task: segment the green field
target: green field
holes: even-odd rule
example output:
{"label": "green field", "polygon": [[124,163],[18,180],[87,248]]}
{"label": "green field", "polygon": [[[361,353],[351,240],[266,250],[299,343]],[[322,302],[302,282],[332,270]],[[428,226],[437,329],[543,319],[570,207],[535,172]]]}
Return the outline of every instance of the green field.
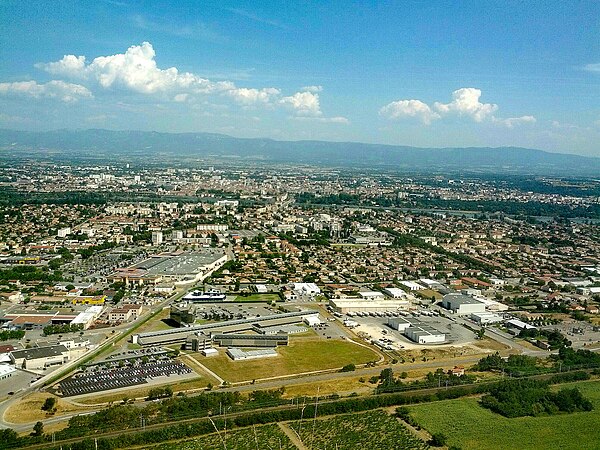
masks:
{"label": "green field", "polygon": [[464,449],[505,449],[509,450],[544,449],[562,449],[587,450],[600,449],[600,432],[598,428],[600,421],[600,381],[589,381],[560,386],[572,387],[577,386],[594,405],[594,411],[541,417],[532,417],[506,418],[479,406],[477,398],[467,398],[423,404],[409,407],[412,417],[424,428],[431,433],[444,433],[448,438],[448,445],[453,445]]}
{"label": "green field", "polygon": [[395,418],[380,410],[376,410],[363,413],[342,415],[314,420],[310,418],[306,420],[289,423],[290,427],[300,436],[306,448],[317,449],[327,449],[350,450],[361,449],[378,450],[401,449],[425,449],[429,447],[415,436]]}
{"label": "green field", "polygon": [[378,355],[370,349],[343,340],[328,340],[292,337],[289,346],[282,346],[277,348],[278,356],[264,359],[241,361],[233,361],[222,351],[219,356],[207,358],[197,355],[193,355],[198,361],[225,380],[231,382],[237,382],[327,369],[340,368],[350,363],[361,364],[379,359]]}
{"label": "green field", "polygon": [[278,294],[270,293],[263,293],[259,294],[251,294],[247,296],[237,295],[232,303],[256,302],[265,302],[269,303],[274,301],[278,302],[282,301],[280,296]]}
{"label": "green field", "polygon": [[225,435],[224,430],[220,430],[220,436],[216,433],[184,441],[167,443],[152,447],[155,450],[209,450],[228,448],[226,449],[245,450],[268,449],[297,450],[297,447],[293,445],[289,439],[280,429],[277,425],[264,425],[229,431]]}

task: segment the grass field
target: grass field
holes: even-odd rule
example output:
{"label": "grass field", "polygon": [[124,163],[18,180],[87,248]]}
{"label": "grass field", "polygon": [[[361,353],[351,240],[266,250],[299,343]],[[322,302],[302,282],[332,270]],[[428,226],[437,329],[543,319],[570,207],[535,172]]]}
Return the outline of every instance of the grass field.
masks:
{"label": "grass field", "polygon": [[419,405],[409,407],[412,417],[424,428],[431,433],[444,433],[448,438],[448,445],[454,445],[464,450],[505,449],[533,450],[544,449],[560,449],[589,450],[600,449],[600,433],[597,428],[600,421],[600,381],[590,381],[559,386],[570,387],[577,386],[594,404],[594,411],[542,417],[505,418],[479,406],[477,398],[466,398]]}
{"label": "grass field", "polygon": [[[12,423],[24,423],[42,420],[52,416],[48,415],[41,408],[46,398],[55,396],[39,392],[34,392],[11,405],[6,411],[4,417],[5,420]],[[57,398],[56,412],[54,416],[60,416],[68,413],[89,411],[87,408],[73,405],[59,398]]]}
{"label": "grass field", "polygon": [[242,450],[270,449],[293,450],[297,449],[278,426],[271,424],[228,431],[225,435],[224,430],[220,430],[220,434],[215,433],[210,435],[202,436],[189,440],[165,443],[151,448],[155,450],[204,450],[225,448],[229,449]]}
{"label": "grass field", "polygon": [[194,355],[202,364],[225,380],[231,382],[236,382],[335,368],[339,368],[351,363],[360,364],[380,359],[378,355],[370,349],[343,340],[324,340],[311,338],[291,337],[289,346],[282,346],[277,349],[279,356],[270,358],[244,361],[232,361],[222,350],[217,357],[206,358],[199,355]]}
{"label": "grass field", "polygon": [[256,302],[265,302],[269,303],[274,301],[277,302],[282,300],[278,294],[270,293],[262,293],[260,294],[253,294],[246,296],[237,295],[233,303]]}
{"label": "grass field", "polygon": [[297,421],[289,424],[291,428],[297,432],[306,448],[317,449],[327,449],[350,450],[361,449],[378,450],[401,449],[424,449],[429,447],[415,436],[401,423],[395,418],[380,410],[361,413],[334,416],[315,420],[310,418],[302,421]]}

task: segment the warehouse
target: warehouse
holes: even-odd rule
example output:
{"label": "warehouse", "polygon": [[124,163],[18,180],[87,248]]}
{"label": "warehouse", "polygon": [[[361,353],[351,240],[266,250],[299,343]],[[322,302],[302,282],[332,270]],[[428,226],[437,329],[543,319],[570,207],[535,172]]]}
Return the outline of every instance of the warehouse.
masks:
{"label": "warehouse", "polygon": [[447,309],[451,310],[454,314],[462,315],[485,312],[485,304],[478,300],[466,295],[453,293],[445,295],[443,298],[442,306]]}
{"label": "warehouse", "polygon": [[280,345],[288,345],[289,339],[288,334],[263,335],[241,334],[213,334],[211,337],[213,341],[222,347],[276,347]]}
{"label": "warehouse", "polygon": [[329,304],[334,310],[334,311],[342,314],[346,314],[350,312],[393,312],[399,310],[408,310],[410,306],[410,302],[408,300],[396,299],[374,300],[366,300],[362,298],[345,298],[341,299],[330,299]]}
{"label": "warehouse", "polygon": [[441,343],[445,342],[446,338],[445,334],[426,324],[418,322],[416,322],[404,330],[404,335],[408,338],[414,342],[421,344],[428,344]]}
{"label": "warehouse", "polygon": [[490,312],[485,312],[481,313],[473,313],[469,316],[473,321],[480,325],[484,325],[502,322],[504,319],[497,314]]}
{"label": "warehouse", "polygon": [[191,334],[206,333],[239,333],[245,331],[250,331],[274,326],[292,324],[298,324],[303,322],[304,317],[317,315],[318,311],[300,311],[298,312],[284,313],[252,318],[219,322],[193,326],[171,330],[166,330],[136,334],[132,336],[132,342],[141,345],[163,345],[175,343],[185,342],[187,337]]}
{"label": "warehouse", "polygon": [[388,325],[389,326],[395,330],[397,330],[401,332],[403,332],[409,327],[413,324],[412,323],[406,319],[401,317],[396,317],[392,318],[388,318]]}
{"label": "warehouse", "polygon": [[51,346],[25,349],[11,352],[10,356],[15,367],[32,370],[42,370],[49,367],[66,363],[69,359],[69,350],[63,345],[53,345]]}
{"label": "warehouse", "polygon": [[269,357],[273,357],[278,356],[277,352],[272,349],[266,349],[252,350],[246,351],[236,348],[227,349],[227,353],[234,361],[254,359]]}

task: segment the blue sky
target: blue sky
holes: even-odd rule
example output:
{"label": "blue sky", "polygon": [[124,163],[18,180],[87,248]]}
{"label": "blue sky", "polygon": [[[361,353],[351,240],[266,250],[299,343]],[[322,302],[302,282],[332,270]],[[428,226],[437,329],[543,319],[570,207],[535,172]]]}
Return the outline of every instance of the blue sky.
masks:
{"label": "blue sky", "polygon": [[178,132],[191,131],[219,132],[235,136],[356,141],[422,146],[525,146],[547,150],[600,156],[600,1],[501,1],[323,2],[319,1],[253,2],[202,1],[184,2],[106,0],[84,1],[0,1],[0,127],[33,130],[65,128],[135,129]]}

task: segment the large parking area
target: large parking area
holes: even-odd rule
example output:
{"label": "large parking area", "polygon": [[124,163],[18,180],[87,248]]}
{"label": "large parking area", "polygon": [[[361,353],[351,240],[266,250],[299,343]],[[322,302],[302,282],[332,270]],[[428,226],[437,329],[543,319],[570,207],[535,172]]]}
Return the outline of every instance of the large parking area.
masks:
{"label": "large parking area", "polygon": [[151,379],[176,375],[186,375],[192,373],[191,369],[183,363],[174,360],[166,355],[160,356],[147,356],[126,360],[108,361],[101,365],[90,366],[82,372],[71,377],[60,383],[59,390],[64,396],[72,396],[139,385],[148,383]]}

